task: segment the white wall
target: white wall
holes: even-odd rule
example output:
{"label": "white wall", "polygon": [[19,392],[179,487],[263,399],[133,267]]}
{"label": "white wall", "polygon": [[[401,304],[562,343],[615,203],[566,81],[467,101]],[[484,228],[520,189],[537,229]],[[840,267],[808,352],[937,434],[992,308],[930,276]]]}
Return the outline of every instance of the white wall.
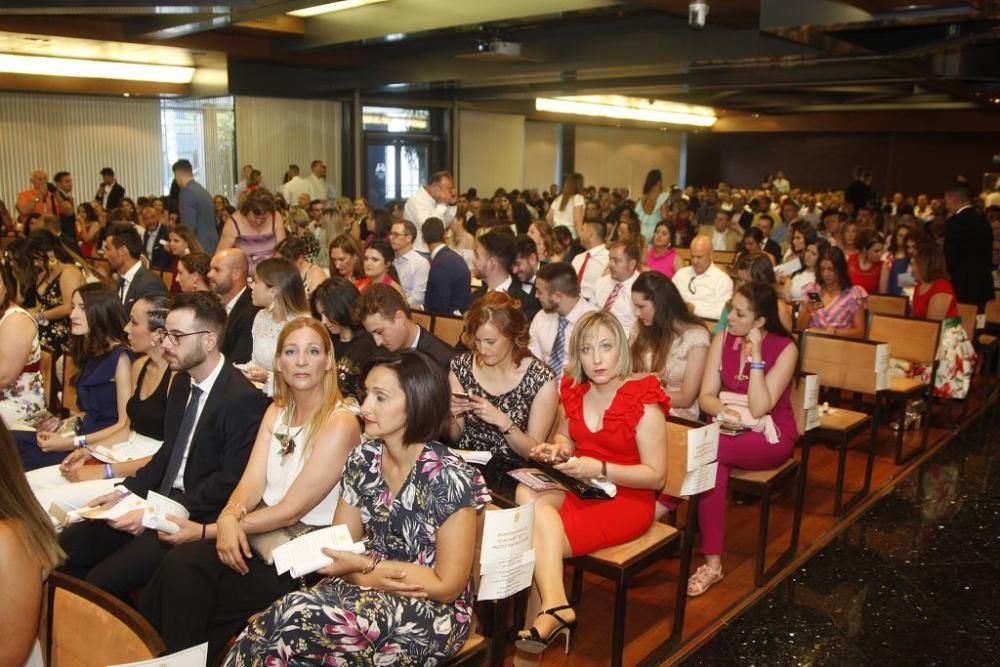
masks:
{"label": "white wall", "polygon": [[273,191],[281,186],[286,169],[291,164],[298,164],[303,175],[308,175],[310,162],[322,159],[327,166],[327,178],[341,195],[340,155],[341,117],[339,104],[332,101],[250,97],[237,97],[235,101],[236,149],[236,163],[239,168],[248,163],[261,170],[264,185]]}
{"label": "white wall", "polygon": [[525,123],[524,180],[524,185],[530,188],[547,189],[551,183],[555,183],[561,187],[562,176],[557,174],[558,123],[530,121]]}
{"label": "white wall", "polygon": [[459,190],[464,191],[471,187],[477,188],[480,196],[491,196],[496,188],[503,187],[507,189],[520,188],[524,186],[525,140],[525,116],[510,114],[502,114],[461,110],[459,114]]}
{"label": "white wall", "polygon": [[17,193],[28,188],[30,172],[37,168],[47,170],[50,180],[57,171],[69,171],[73,176],[76,201],[90,201],[100,182],[100,168],[111,166],[130,197],[163,192],[159,101],[155,99],[21,93],[5,93],[0,98],[0,195],[14,217]]}
{"label": "white wall", "polygon": [[587,185],[631,188],[634,197],[640,193],[646,173],[651,169],[660,168],[666,186],[679,182],[682,133],[650,129],[622,128],[577,124],[576,129],[575,170],[583,175]]}

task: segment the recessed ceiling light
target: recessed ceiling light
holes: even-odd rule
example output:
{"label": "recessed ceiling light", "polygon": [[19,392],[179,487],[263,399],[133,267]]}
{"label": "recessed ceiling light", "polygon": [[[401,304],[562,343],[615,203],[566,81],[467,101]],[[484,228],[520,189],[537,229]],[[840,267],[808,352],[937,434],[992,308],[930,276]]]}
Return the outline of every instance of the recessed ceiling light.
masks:
{"label": "recessed ceiling light", "polygon": [[183,66],[173,66],[85,59],[33,56],[12,54],[0,54],[0,72],[20,74],[32,74],[45,76],[114,79],[133,81],[145,81],[165,83],[188,84],[193,78],[196,68]]}
{"label": "recessed ceiling light", "polygon": [[289,15],[304,18],[326,14],[334,12],[357,8],[368,5],[384,2],[388,0],[341,0],[337,2],[328,3],[293,11],[286,13]]}

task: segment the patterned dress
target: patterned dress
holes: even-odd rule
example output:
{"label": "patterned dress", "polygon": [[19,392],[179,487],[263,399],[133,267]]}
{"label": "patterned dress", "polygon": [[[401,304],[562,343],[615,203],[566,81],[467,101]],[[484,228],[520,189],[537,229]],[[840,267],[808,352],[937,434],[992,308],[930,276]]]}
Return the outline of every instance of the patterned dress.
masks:
{"label": "patterned dress", "polygon": [[[69,316],[54,320],[51,320],[46,324],[39,327],[39,334],[42,348],[53,353],[53,357],[58,357],[69,352],[70,332]],[[38,295],[39,311],[44,311],[64,305],[58,277],[56,275]]]}
{"label": "patterned dress", "polygon": [[[519,384],[513,389],[499,396],[492,395],[479,384],[473,373],[474,356],[470,351],[454,358],[451,363],[451,369],[466,393],[486,398],[517,425],[523,431],[527,430],[532,402],[545,383],[554,380],[555,376],[549,367],[533,357]],[[523,461],[509,446],[499,428],[483,421],[475,415],[465,414],[463,431],[456,446],[460,449],[491,451],[496,456],[516,465],[524,465]]]}
{"label": "patterned dress", "polygon": [[[402,596],[355,585],[331,576],[308,590],[290,593],[256,617],[239,636],[224,663],[225,667],[304,665],[390,665],[403,667],[434,666],[460,649],[469,633],[474,599],[472,576],[463,592],[452,604]],[[382,441],[365,442],[353,451],[344,469],[340,492],[344,501],[360,510],[368,547],[388,559],[434,567],[436,560],[436,532],[452,514],[465,507],[481,508],[491,500],[482,477],[439,442],[426,443],[395,499],[381,474]]]}
{"label": "patterned dress", "polygon": [[[32,413],[45,407],[42,376],[38,367],[40,360],[39,334],[36,332],[26,366],[16,380],[6,387],[0,388],[0,417],[9,427],[13,422],[26,417]],[[22,316],[34,320],[28,312],[17,306],[12,305],[7,308],[0,319],[0,325],[10,316],[18,313]]]}

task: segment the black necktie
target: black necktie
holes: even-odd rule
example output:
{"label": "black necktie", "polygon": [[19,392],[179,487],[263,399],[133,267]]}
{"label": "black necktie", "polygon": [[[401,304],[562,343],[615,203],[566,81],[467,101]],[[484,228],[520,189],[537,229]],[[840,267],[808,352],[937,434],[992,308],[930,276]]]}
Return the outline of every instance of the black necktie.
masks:
{"label": "black necktie", "polygon": [[167,468],[163,478],[158,492],[163,495],[169,495],[180,469],[185,453],[189,448],[189,442],[192,436],[201,396],[203,390],[192,384],[189,401],[184,412],[181,423],[174,442]]}
{"label": "black necktie", "polygon": [[123,277],[119,279],[119,283],[118,287],[120,300],[124,303],[126,294],[126,281]]}

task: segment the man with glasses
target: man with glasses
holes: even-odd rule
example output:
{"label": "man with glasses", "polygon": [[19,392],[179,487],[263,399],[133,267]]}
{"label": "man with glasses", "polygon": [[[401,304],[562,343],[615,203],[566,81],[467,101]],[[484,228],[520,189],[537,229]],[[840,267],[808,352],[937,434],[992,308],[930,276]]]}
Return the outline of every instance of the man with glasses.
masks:
{"label": "man with glasses", "polygon": [[394,265],[402,288],[411,307],[423,309],[430,269],[430,262],[414,248],[414,242],[417,237],[416,225],[408,219],[392,224],[389,241],[395,253]]}
{"label": "man with glasses", "polygon": [[692,241],[690,248],[691,264],[678,270],[672,279],[686,304],[693,307],[694,314],[703,318],[719,320],[723,307],[733,295],[733,282],[729,275],[713,264],[712,238],[700,235]]}
{"label": "man with glasses", "polygon": [[164,444],[147,464],[110,493],[90,501],[89,505],[113,505],[130,493],[146,499],[151,490],[175,500],[187,509],[191,518],[167,517],[178,529],[174,532],[144,530],[142,510],[133,510],[114,520],[84,522],[68,526],[59,540],[67,555],[65,571],[123,599],[147,583],[172,545],[214,537],[214,523],[242,475],[268,402],[225,358],[219,348],[226,329],[226,310],[218,298],[207,292],[176,294],[166,319],[166,335],[163,344],[164,356],[175,375],[168,394],[165,416]]}

